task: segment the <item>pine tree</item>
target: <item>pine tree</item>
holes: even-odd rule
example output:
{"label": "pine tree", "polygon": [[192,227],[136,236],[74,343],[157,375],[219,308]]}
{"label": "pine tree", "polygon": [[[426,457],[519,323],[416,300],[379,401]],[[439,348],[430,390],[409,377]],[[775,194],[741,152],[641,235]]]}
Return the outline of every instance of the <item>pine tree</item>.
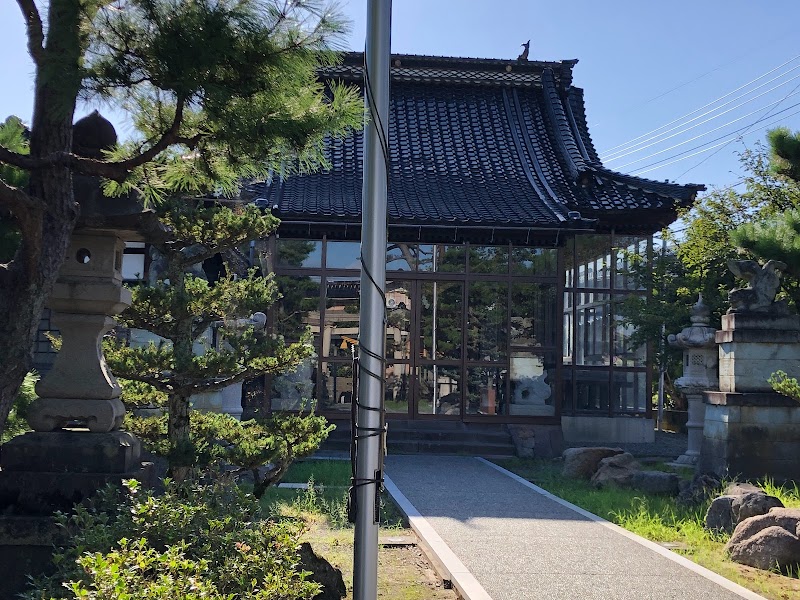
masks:
{"label": "pine tree", "polygon": [[[171,475],[181,480],[187,476],[189,468],[198,463],[196,439],[209,436],[192,436],[190,398],[201,393],[215,391],[242,381],[267,374],[276,375],[292,370],[314,352],[309,340],[287,345],[246,321],[253,313],[266,311],[276,298],[277,292],[272,276],[260,277],[253,269],[241,277],[234,274],[229,263],[215,282],[192,274],[203,262],[246,245],[249,241],[269,236],[278,225],[278,220],[254,207],[207,206],[182,200],[172,200],[159,206],[158,211],[169,237],[161,241],[153,240],[152,246],[162,259],[163,271],[153,285],[134,287],[132,304],[117,320],[126,327],[146,330],[159,336],[166,342],[139,347],[120,344],[107,345],[105,354],[112,371],[121,377],[147,384],[167,395],[165,455],[169,458]],[[296,453],[295,446],[306,436],[307,452],[314,450],[328,432],[324,419],[311,416],[300,416],[249,424],[244,430],[222,419],[200,418],[201,427],[213,436],[213,430],[225,428],[228,436],[235,435],[239,440],[227,439],[236,449],[238,462],[252,469],[269,460],[285,468]],[[246,441],[246,432],[254,427],[267,442],[267,436],[283,430],[286,446],[283,452],[272,452],[272,447],[242,448],[243,443],[257,444],[257,440]],[[207,335],[213,326],[219,343],[211,346]],[[138,424],[140,434],[159,425]],[[304,434],[287,440],[298,428]]]}
{"label": "pine tree", "polygon": [[[317,79],[317,69],[336,60],[330,46],[345,29],[333,7],[319,1],[243,0],[58,0],[17,0],[27,29],[27,46],[35,68],[33,117],[24,149],[0,139],[0,172],[13,167],[29,175],[26,185],[0,177],[0,217],[11,230],[2,236],[19,242],[0,267],[0,430],[32,359],[32,349],[41,312],[58,274],[79,213],[72,187],[72,173],[104,178],[107,195],[136,191],[151,202],[179,194],[194,196],[210,193],[234,196],[240,179],[264,177],[273,172],[312,168],[321,162],[320,146],[325,135],[341,136],[361,121],[361,103],[356,91],[338,84],[324,88]],[[101,101],[115,108],[129,111],[140,135],[99,158],[81,156],[72,150],[72,126],[78,98]]]}

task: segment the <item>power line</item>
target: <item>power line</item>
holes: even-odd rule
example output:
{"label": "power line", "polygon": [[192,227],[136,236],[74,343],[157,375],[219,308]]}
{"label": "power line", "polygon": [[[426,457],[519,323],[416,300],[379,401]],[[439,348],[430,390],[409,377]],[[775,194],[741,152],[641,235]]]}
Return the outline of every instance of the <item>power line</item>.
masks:
{"label": "power line", "polygon": [[733,94],[768,76],[778,70],[800,58],[800,54],[787,61],[754,79],[697,109],[694,110],[665,124],[624,143],[601,152],[600,154],[605,154],[612,153],[619,148],[626,146],[641,139],[651,135],[684,119],[715,104]]}
{"label": "power line", "polygon": [[[647,165],[633,173],[637,176],[681,161],[717,148],[724,147],[748,134],[747,130],[771,115],[767,115],[746,126],[685,151]],[[698,151],[693,153],[692,152],[720,140],[730,137],[743,130],[746,132],[731,139]],[[679,176],[681,177],[710,158],[710,156],[699,163]],[[795,107],[800,106],[800,102],[785,109],[776,114],[782,113]],[[755,131],[763,129],[772,125],[778,121],[767,124]],[[785,117],[790,117],[800,113],[799,110]]]}
{"label": "power line", "polygon": [[[753,115],[782,102],[785,98],[764,106],[762,106],[757,109],[703,133],[641,158],[635,159],[627,163],[616,168],[621,169],[642,161],[646,160],[664,153],[696,140],[700,139],[714,132],[725,128],[737,122],[747,118]],[[798,92],[791,95],[796,95],[800,92]]]}
{"label": "power line", "polygon": [[[694,169],[703,164],[708,160],[719,152],[734,140],[732,139],[720,148],[710,155],[705,158],[701,161],[692,167],[691,167],[678,176],[677,180],[682,177]],[[771,116],[775,109],[786,99],[791,95],[798,89],[800,88],[800,84],[798,84],[791,92],[784,97],[781,101],[762,117],[758,120],[751,124],[750,127],[755,125],[767,118]],[[746,132],[740,136],[740,140],[748,132]],[[792,116],[798,113],[793,113],[787,116]],[[766,126],[759,128],[760,129],[764,129]],[[785,110],[778,113],[783,112],[789,109],[783,109]]]}
{"label": "power line", "polygon": [[[654,136],[618,152],[612,157],[603,157],[603,162],[612,162],[641,151],[687,132],[737,109],[799,78],[799,74],[743,102],[693,125],[668,136],[662,137],[674,130],[715,112],[724,107],[750,94],[771,82],[784,76],[794,70],[799,69],[799,65],[777,77],[715,108]],[[749,114],[759,111],[766,107],[762,107]]]}

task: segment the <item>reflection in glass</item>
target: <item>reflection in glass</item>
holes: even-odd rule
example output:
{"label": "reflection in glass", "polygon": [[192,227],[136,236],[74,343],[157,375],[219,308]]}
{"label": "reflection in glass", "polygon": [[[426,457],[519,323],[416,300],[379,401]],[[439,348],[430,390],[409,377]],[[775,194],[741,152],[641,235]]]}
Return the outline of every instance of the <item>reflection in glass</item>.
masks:
{"label": "reflection in glass", "polygon": [[572,307],[573,292],[569,291],[564,293],[564,305],[563,320],[562,361],[564,365],[573,364],[574,322]]}
{"label": "reflection in glass", "polygon": [[282,298],[275,304],[274,319],[274,332],[282,336],[288,341],[298,341],[303,332],[309,329],[315,338],[314,346],[318,347],[320,332],[320,278],[315,276],[298,276],[278,275],[275,279]]}
{"label": "reflection in glass", "polygon": [[636,277],[637,267],[647,263],[649,238],[634,236],[615,236],[615,254],[616,258],[615,269],[615,289],[644,289],[644,277]]}
{"label": "reflection in glass", "polygon": [[554,394],[553,388],[555,376],[555,358],[549,355],[541,355],[528,352],[515,352],[511,354],[510,373],[511,393],[510,397],[509,414],[516,415],[550,416],[555,414],[555,408],[553,400]]}
{"label": "reflection in glass", "polygon": [[471,360],[504,360],[506,356],[507,338],[507,301],[508,287],[506,283],[498,282],[475,281],[470,283],[468,303],[467,344],[467,357]]}
{"label": "reflection in glass", "polygon": [[511,288],[511,326],[510,333],[512,346],[553,346],[556,342],[556,332],[555,328],[557,307],[555,286],[546,284],[524,284],[512,283]]}
{"label": "reflection in glass", "polygon": [[600,293],[580,293],[576,295],[581,301],[577,308],[575,363],[581,365],[610,365],[610,347],[609,334],[610,310],[609,295]]}
{"label": "reflection in glass", "polygon": [[386,267],[387,271],[414,271],[417,261],[418,248],[415,244],[400,243],[388,243],[387,250]]}
{"label": "reflection in glass", "polygon": [[387,413],[407,414],[410,399],[412,379],[411,378],[411,367],[407,364],[397,364],[387,363],[385,375],[385,406]]}
{"label": "reflection in glass", "polygon": [[504,414],[506,401],[506,379],[508,375],[508,371],[504,366],[498,365],[496,366],[472,367],[467,368],[467,387],[466,406],[467,414],[496,415]]}
{"label": "reflection in glass", "polygon": [[610,266],[611,262],[610,245],[610,235],[578,235],[576,239],[576,251],[575,266],[576,276],[575,287],[606,288],[610,287]]}
{"label": "reflection in glass", "polygon": [[309,410],[315,407],[316,396],[317,356],[315,355],[301,362],[293,372],[284,373],[272,379],[271,402],[272,411],[288,411]]}
{"label": "reflection in glass", "polygon": [[576,380],[575,401],[575,408],[579,411],[599,411],[604,413],[608,413],[609,387],[609,371],[605,370],[574,370],[574,375]]}
{"label": "reflection in glass", "polygon": [[278,267],[285,268],[317,268],[321,267],[322,255],[322,242],[318,241],[304,240],[296,240],[280,238],[276,240],[277,247]]}
{"label": "reflection in glass", "polygon": [[349,358],[351,354],[351,347],[357,342],[359,331],[359,297],[360,283],[358,279],[350,278],[327,283],[327,292],[324,328],[322,335],[322,357],[336,357]]}
{"label": "reflection in glass", "polygon": [[614,365],[627,367],[646,366],[646,345],[642,344],[634,346],[632,338],[636,328],[630,323],[626,323],[623,315],[627,313],[624,306],[637,305],[639,300],[644,303],[645,299],[636,295],[618,296],[615,304],[614,335]]}
{"label": "reflection in glass", "polygon": [[418,390],[418,404],[417,409],[419,414],[460,415],[460,367],[449,366],[430,365],[419,367]]}
{"label": "reflection in glass", "polygon": [[512,252],[511,274],[515,275],[544,276],[551,276],[556,274],[557,270],[557,257],[558,253],[557,249],[551,248],[537,248],[513,247]]}
{"label": "reflection in glass", "polygon": [[429,272],[456,272],[463,273],[466,269],[466,248],[462,245],[456,245],[452,246],[444,245],[422,245],[420,248],[420,259],[418,263],[418,270]]}
{"label": "reflection in glass", "polygon": [[322,396],[320,400],[321,407],[326,411],[350,412],[353,395],[353,370],[352,363],[344,362],[322,362]]}
{"label": "reflection in glass", "polygon": [[647,403],[646,382],[646,372],[627,372],[615,371],[613,375],[612,384],[612,397],[614,401],[614,408],[616,412],[633,413],[642,413],[646,412]]}
{"label": "reflection in glass", "polygon": [[410,282],[406,281],[388,281],[386,285],[386,358],[391,359],[411,359],[411,325],[412,306]]}
{"label": "reflection in glass", "polygon": [[360,242],[348,242],[328,241],[326,251],[326,267],[332,269],[360,269]]}
{"label": "reflection in glass", "polygon": [[463,284],[455,282],[423,282],[420,286],[421,290],[420,305],[420,333],[422,340],[422,348],[420,348],[420,357],[428,359],[456,359],[461,357],[463,318],[462,312],[463,300]]}
{"label": "reflection in glass", "polygon": [[474,273],[481,273],[504,274],[508,273],[508,255],[509,251],[507,246],[474,246],[470,248],[469,263],[469,270]]}

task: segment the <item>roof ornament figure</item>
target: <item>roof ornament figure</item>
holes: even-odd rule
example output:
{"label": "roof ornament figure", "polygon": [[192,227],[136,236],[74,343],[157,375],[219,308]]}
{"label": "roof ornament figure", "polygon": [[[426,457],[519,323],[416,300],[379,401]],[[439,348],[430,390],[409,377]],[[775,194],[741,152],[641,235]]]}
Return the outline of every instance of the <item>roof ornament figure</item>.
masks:
{"label": "roof ornament figure", "polygon": [[742,288],[737,288],[730,291],[729,296],[731,307],[728,312],[762,312],[774,314],[785,314],[789,311],[786,301],[776,301],[775,297],[780,287],[780,272],[786,269],[787,265],[781,261],[769,260],[763,267],[753,260],[728,260],[728,267],[733,274],[747,281],[749,286]]}
{"label": "roof ornament figure", "polygon": [[528,61],[530,43],[530,39],[525,43],[521,44],[521,45],[524,49],[517,59],[519,61]]}

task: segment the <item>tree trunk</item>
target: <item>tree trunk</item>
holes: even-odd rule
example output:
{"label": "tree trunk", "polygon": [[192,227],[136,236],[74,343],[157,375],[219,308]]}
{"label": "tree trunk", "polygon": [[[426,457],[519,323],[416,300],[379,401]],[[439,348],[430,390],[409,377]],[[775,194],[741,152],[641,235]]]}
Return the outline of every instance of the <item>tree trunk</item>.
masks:
{"label": "tree trunk", "polygon": [[[65,167],[47,167],[30,172],[29,195],[45,202],[46,210],[13,215],[22,232],[22,243],[13,262],[0,273],[0,341],[0,434],[4,428],[7,416],[23,379],[32,364],[33,349],[42,310],[56,280],[78,215],[73,193],[71,172]],[[72,143],[72,122],[81,79],[80,3],[75,0],[50,0],[46,45],[36,69],[34,105],[29,152],[35,157],[43,157],[59,152],[70,152]]]}
{"label": "tree trunk", "polygon": [[[173,479],[183,482],[188,476],[191,468],[193,451],[190,436],[190,390],[172,391],[169,396],[168,437],[170,445],[170,474]],[[178,320],[176,336],[173,342],[173,349],[176,373],[185,373],[189,370],[193,358],[192,315],[188,314],[188,302],[183,268],[175,256],[169,255],[167,271],[171,285],[175,290],[177,296],[174,317]]]}

